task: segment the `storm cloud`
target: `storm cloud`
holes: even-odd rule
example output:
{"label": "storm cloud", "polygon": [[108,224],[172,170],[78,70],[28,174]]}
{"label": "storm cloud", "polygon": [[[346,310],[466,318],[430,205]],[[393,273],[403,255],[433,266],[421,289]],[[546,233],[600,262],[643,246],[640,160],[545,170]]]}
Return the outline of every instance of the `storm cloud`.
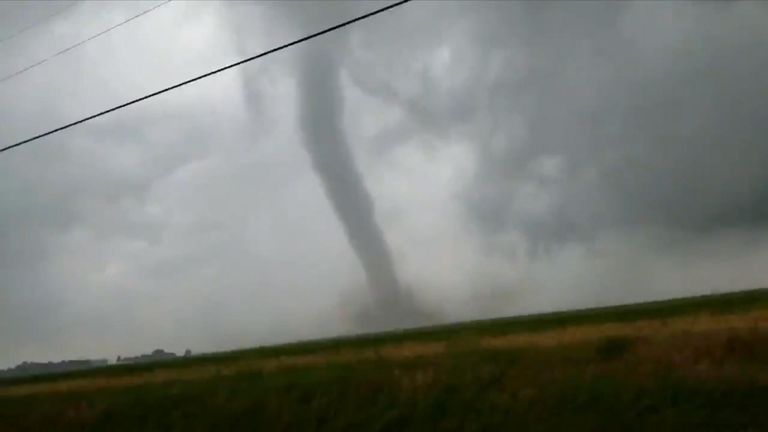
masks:
{"label": "storm cloud", "polygon": [[[0,367],[22,361],[139,353],[153,348],[215,350],[359,331],[348,295],[370,296],[364,285],[397,286],[453,320],[748,288],[768,284],[764,264],[768,256],[768,155],[767,132],[768,7],[762,2],[562,2],[413,2],[353,27],[4,154],[0,161]],[[7,144],[374,9],[382,2],[173,3],[0,86],[0,142]],[[0,75],[37,60],[153,4],[82,2],[51,21],[0,46]],[[0,37],[58,9],[57,3],[4,2],[0,6]],[[346,161],[347,170],[329,167],[346,193],[338,200],[318,172],[323,159],[311,149],[335,149],[331,163]],[[346,205],[365,217],[340,224]]]}
{"label": "storm cloud", "polygon": [[[702,4],[676,2],[666,5],[636,3],[613,6],[594,4],[557,8],[552,5],[530,5],[525,34],[529,51],[535,53],[519,83],[520,92],[504,86],[494,89],[496,113],[518,113],[526,120],[519,144],[501,149],[484,148],[473,190],[481,191],[469,205],[481,228],[489,234],[517,221],[533,241],[544,244],[589,239],[603,231],[640,227],[708,234],[731,229],[764,227],[768,219],[768,173],[762,168],[768,157],[768,126],[763,120],[768,112],[768,83],[760,78],[768,64],[765,27],[758,23],[768,18],[765,6],[756,3]],[[540,195],[542,206],[526,208],[515,198],[527,193]]]}

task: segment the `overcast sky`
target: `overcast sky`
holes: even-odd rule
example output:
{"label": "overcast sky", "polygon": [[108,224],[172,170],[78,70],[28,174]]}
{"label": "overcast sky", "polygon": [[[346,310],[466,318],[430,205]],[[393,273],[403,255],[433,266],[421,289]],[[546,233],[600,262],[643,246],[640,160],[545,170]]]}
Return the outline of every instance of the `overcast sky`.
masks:
{"label": "overcast sky", "polygon": [[[768,6],[762,2],[428,2],[412,3],[313,42],[268,57],[0,155],[0,368],[20,362],[136,354],[154,349],[212,351],[361,331],[357,310],[371,298],[366,278],[306,149],[307,118],[327,102],[338,108],[338,123],[374,205],[376,217],[402,283],[436,320],[447,321],[768,286],[768,48]],[[174,2],[0,85],[0,142],[3,146],[331,25],[385,4],[375,3]],[[79,2],[47,23],[0,44],[0,75],[7,75],[147,8],[156,2]],[[64,7],[64,2],[0,2],[0,39]],[[334,89],[326,91],[308,89],[318,51],[333,56]]]}

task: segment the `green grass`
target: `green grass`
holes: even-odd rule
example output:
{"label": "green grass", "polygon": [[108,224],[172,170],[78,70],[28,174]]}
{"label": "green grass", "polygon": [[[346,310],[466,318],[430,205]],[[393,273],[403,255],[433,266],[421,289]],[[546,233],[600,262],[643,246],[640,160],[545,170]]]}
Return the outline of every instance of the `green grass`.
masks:
{"label": "green grass", "polygon": [[[183,382],[80,393],[28,396],[0,400],[0,430],[95,430],[114,431],[275,430],[404,431],[435,430],[591,430],[765,430],[768,424],[768,387],[737,380],[699,383],[665,368],[655,371],[649,382],[634,379],[626,370],[607,370],[598,374],[586,374],[583,366],[599,359],[592,349],[524,350],[465,354],[437,359],[423,359],[394,363],[373,361],[352,365],[245,374],[211,380]],[[432,377],[420,383],[418,376]]]}
{"label": "green grass", "polygon": [[[79,430],[130,431],[258,430],[407,431],[438,430],[585,431],[589,430],[718,431],[768,430],[768,334],[750,330],[743,333],[691,336],[659,341],[623,336],[613,336],[569,346],[450,350],[442,355],[393,360],[376,359],[353,362],[283,368],[272,371],[254,370],[202,379],[93,390],[0,397],[0,431]],[[693,314],[732,314],[768,309],[768,289],[729,294],[484,321],[243,350],[148,365],[127,365],[74,373],[21,379],[0,383],[0,388],[81,378],[117,377],[156,370],[227,364],[238,361],[370,347],[388,343],[466,340],[487,336],[543,331],[567,326],[669,318]],[[688,353],[694,356],[675,361],[676,356]]]}

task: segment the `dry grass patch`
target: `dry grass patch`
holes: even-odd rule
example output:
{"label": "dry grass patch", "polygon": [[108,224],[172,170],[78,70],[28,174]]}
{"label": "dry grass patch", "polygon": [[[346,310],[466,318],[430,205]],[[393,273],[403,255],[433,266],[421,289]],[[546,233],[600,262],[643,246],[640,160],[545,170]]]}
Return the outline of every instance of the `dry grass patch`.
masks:
{"label": "dry grass patch", "polygon": [[727,329],[768,329],[768,310],[761,310],[742,314],[726,315],[712,315],[708,314],[660,320],[645,320],[636,322],[573,326],[547,331],[488,337],[480,339],[480,345],[490,348],[510,348],[528,346],[539,346],[546,347],[595,341],[611,337],[660,337],[683,333],[696,333]]}

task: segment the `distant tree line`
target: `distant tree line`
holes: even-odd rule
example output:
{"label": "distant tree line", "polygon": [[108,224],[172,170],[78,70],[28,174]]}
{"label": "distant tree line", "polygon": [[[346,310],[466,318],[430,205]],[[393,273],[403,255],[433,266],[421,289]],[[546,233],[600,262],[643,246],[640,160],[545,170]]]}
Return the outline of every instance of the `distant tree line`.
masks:
{"label": "distant tree line", "polygon": [[[106,366],[110,363],[108,359],[83,359],[81,360],[67,360],[55,362],[31,362],[25,361],[11,368],[0,370],[0,379],[68,372]],[[150,353],[131,357],[124,357],[118,356],[115,363],[119,364],[144,363],[174,359],[179,357],[177,354],[160,349],[156,349]],[[190,357],[192,354],[188,348],[184,353],[183,357]]]}

